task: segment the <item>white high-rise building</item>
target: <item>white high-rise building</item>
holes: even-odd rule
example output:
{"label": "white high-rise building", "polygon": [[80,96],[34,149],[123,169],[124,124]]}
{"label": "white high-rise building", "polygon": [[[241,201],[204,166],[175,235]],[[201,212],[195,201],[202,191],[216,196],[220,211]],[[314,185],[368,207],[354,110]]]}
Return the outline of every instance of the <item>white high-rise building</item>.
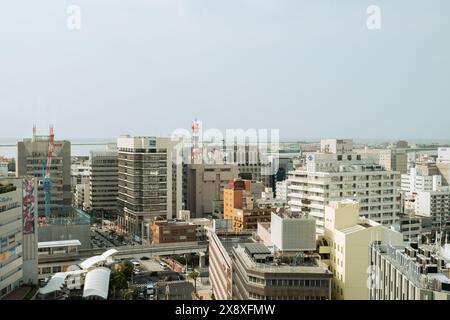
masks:
{"label": "white high-rise building", "polygon": [[399,182],[399,174],[394,171],[390,171],[375,163],[362,159],[361,155],[349,153],[348,142],[339,148],[331,147],[327,150],[343,150],[347,153],[319,153],[307,155],[305,166],[290,172],[288,178],[287,197],[293,213],[306,213],[316,218],[317,234],[323,234],[325,206],[331,201],[337,201],[347,199],[355,199],[361,204],[361,215],[384,225],[390,225],[395,223],[400,209],[400,203],[398,195]]}
{"label": "white high-rise building", "polygon": [[437,228],[445,227],[446,223],[450,218],[450,189],[448,187],[437,190],[429,191],[419,191],[415,196],[415,214],[419,216],[428,217],[432,218],[433,226]]}
{"label": "white high-rise building", "polygon": [[411,168],[409,174],[405,174],[401,175],[401,190],[407,192],[429,191],[438,190],[442,185],[442,176],[438,175],[423,175],[415,168]]}

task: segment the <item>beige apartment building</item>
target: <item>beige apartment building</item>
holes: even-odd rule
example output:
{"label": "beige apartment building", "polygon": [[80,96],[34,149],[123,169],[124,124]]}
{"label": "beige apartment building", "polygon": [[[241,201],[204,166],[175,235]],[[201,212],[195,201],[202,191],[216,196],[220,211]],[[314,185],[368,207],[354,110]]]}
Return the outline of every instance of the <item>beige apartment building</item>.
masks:
{"label": "beige apartment building", "polygon": [[369,246],[374,241],[378,241],[381,243],[390,243],[394,245],[402,245],[404,236],[400,233],[385,227],[371,220],[360,217],[359,212],[360,208],[358,203],[352,200],[342,200],[344,201],[330,203],[325,209],[325,234],[318,242],[322,244],[319,249],[321,254],[326,258],[322,261],[328,264],[333,274],[332,295],[333,299],[344,300],[369,300],[369,287],[367,286],[369,275]]}

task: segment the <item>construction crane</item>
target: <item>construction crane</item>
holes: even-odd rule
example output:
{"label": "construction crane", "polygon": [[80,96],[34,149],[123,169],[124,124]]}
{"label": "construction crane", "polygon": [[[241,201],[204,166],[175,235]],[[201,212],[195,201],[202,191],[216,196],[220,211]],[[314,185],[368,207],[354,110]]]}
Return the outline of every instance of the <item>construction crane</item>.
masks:
{"label": "construction crane", "polygon": [[51,185],[52,187],[51,178],[51,170],[53,154],[54,146],[54,131],[52,126],[50,126],[49,145],[48,147],[47,160],[43,162],[43,174],[42,172],[43,180],[44,197],[45,209],[45,216],[47,221],[49,221],[51,208]]}

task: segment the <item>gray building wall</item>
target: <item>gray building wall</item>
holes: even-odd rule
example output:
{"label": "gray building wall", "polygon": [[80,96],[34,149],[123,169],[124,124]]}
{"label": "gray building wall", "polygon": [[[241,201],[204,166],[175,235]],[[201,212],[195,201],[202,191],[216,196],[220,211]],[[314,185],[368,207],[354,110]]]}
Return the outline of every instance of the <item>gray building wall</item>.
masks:
{"label": "gray building wall", "polygon": [[78,240],[82,243],[80,249],[91,249],[90,240],[90,224],[78,224],[76,225],[46,225],[39,227],[39,242],[53,241],[72,240]]}
{"label": "gray building wall", "polygon": [[[36,177],[39,183],[38,190],[38,212],[40,216],[44,216],[44,191],[42,185],[42,173],[43,161],[47,160],[48,149],[49,145],[49,137],[36,136],[32,139],[25,139],[17,143],[16,177],[31,176]],[[70,206],[72,202],[71,175],[71,145],[69,141],[55,141],[55,146],[53,154],[51,173],[52,188],[51,195],[51,212],[61,212]]]}

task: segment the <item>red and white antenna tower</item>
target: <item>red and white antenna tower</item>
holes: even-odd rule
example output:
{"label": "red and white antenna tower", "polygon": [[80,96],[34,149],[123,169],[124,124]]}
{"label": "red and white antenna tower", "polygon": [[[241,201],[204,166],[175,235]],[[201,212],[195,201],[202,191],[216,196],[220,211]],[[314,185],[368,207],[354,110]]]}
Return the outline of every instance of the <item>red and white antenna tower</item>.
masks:
{"label": "red and white antenna tower", "polygon": [[195,119],[192,124],[191,146],[191,163],[200,163],[201,161],[201,157],[200,138],[201,132],[200,134],[201,128],[201,123]]}

